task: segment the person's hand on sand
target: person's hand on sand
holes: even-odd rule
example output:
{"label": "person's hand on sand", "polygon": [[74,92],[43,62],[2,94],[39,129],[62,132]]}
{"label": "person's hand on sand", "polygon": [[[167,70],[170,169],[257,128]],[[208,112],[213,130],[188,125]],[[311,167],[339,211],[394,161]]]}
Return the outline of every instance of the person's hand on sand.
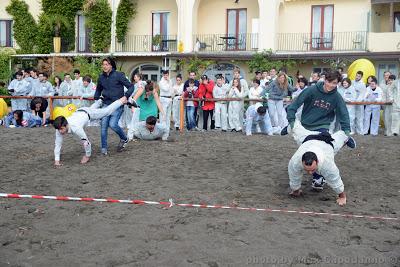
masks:
{"label": "person's hand on sand", "polygon": [[83,156],[80,162],[81,164],[85,164],[89,162],[90,158],[91,157]]}
{"label": "person's hand on sand", "polygon": [[347,204],[346,203],[347,201],[345,192],[341,192],[343,193],[340,193],[336,201],[339,206],[343,206]]}
{"label": "person's hand on sand", "polygon": [[63,166],[63,164],[59,161],[55,161],[54,166],[55,168],[59,168]]}

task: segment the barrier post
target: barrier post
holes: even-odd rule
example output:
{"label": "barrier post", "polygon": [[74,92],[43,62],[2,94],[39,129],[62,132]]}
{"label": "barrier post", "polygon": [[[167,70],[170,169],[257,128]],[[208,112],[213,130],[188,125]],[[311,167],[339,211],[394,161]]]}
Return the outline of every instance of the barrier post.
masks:
{"label": "barrier post", "polygon": [[53,99],[50,95],[49,100],[50,117],[50,120],[53,119]]}
{"label": "barrier post", "polygon": [[179,113],[180,121],[180,133],[183,133],[184,127],[184,120],[185,116],[184,111],[185,113],[184,104],[184,98],[182,94],[180,101],[180,115]]}

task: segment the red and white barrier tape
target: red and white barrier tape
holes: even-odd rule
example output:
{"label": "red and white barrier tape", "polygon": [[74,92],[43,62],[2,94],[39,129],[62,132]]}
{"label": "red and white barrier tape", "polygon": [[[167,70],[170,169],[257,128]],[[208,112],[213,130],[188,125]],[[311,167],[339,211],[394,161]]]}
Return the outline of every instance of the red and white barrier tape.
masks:
{"label": "red and white barrier tape", "polygon": [[361,215],[353,214],[334,213],[292,210],[261,208],[240,207],[236,206],[211,205],[203,204],[190,204],[176,203],[171,199],[167,202],[136,200],[121,200],[109,198],[102,199],[100,198],[87,198],[77,197],[55,196],[33,195],[12,194],[4,193],[0,193],[0,197],[5,198],[15,198],[19,199],[23,198],[38,199],[43,199],[63,201],[97,202],[119,203],[123,204],[150,205],[160,205],[166,207],[170,207],[174,206],[196,208],[219,209],[245,210],[250,211],[259,211],[275,213],[297,214],[308,215],[349,218],[362,219],[382,220],[391,221],[400,221],[400,218],[380,216]]}

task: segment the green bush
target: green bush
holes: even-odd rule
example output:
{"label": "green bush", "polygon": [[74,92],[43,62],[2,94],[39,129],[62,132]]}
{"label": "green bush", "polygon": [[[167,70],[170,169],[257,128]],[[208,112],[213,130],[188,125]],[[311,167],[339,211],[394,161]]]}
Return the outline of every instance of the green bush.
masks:
{"label": "green bush", "polygon": [[90,37],[91,35],[92,49],[93,52],[106,52],[111,42],[111,31],[112,15],[112,11],[109,5],[107,0],[87,0],[84,6],[84,14],[87,19],[87,25],[91,30]]}
{"label": "green bush", "polygon": [[[0,85],[0,95],[4,96],[5,95],[10,95],[10,93],[9,93],[7,88],[5,87],[1,87]],[[8,106],[11,106],[11,99],[7,98],[3,100],[6,102]]]}
{"label": "green bush", "polygon": [[12,75],[12,73],[10,69],[10,60],[12,60],[12,55],[15,54],[15,50],[11,48],[2,48],[4,49],[0,49],[0,81],[7,82],[9,81]]}
{"label": "green bush", "polygon": [[273,68],[275,68],[278,70],[283,67],[285,67],[289,69],[293,67],[297,63],[293,60],[288,59],[286,60],[280,60],[274,59],[270,56],[272,56],[272,52],[270,51],[263,51],[262,53],[258,53],[254,54],[251,60],[247,62],[250,72],[257,71],[269,70]]}
{"label": "green bush", "polygon": [[76,57],[74,63],[74,69],[79,69],[81,73],[81,76],[90,75],[93,81],[93,82],[97,83],[98,78],[99,76],[102,72],[101,63],[101,59],[97,58],[91,58],[91,59],[83,57]]}
{"label": "green bush", "polygon": [[118,42],[124,42],[125,40],[126,35],[128,31],[128,24],[131,19],[135,16],[137,12],[136,7],[137,9],[137,4],[136,0],[121,0],[118,7],[117,11],[116,20],[116,35]]}
{"label": "green bush", "polygon": [[6,7],[6,11],[13,17],[13,27],[14,37],[20,48],[20,53],[30,53],[34,52],[35,48],[35,41],[37,30],[37,26],[36,22],[33,17],[29,11],[29,7],[24,1],[20,0],[11,0],[10,4]]}

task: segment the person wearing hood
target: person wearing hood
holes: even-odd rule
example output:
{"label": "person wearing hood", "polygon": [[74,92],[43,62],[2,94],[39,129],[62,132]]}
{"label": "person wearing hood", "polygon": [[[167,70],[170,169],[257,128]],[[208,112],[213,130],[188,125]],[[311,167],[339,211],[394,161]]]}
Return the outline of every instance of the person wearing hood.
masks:
{"label": "person wearing hood", "polygon": [[[215,122],[213,118],[213,115],[215,107],[215,102],[211,101],[203,101],[200,103],[202,103],[201,107],[203,112],[203,130],[207,131],[208,127],[208,119],[210,116],[211,122],[210,127],[212,131],[215,127]],[[215,85],[214,81],[210,80],[207,75],[202,75],[201,78],[201,83],[199,88],[198,97],[201,99],[206,99],[213,98],[213,90]]]}
{"label": "person wearing hood", "polygon": [[[309,87],[300,94],[292,104],[288,106],[287,113],[287,117],[290,129],[293,129],[296,118],[296,113],[299,107],[303,106],[302,112],[300,120],[301,124],[306,130],[324,133],[329,133],[330,124],[336,119],[339,123],[342,131],[348,136],[349,136],[351,131],[349,114],[344,100],[337,90],[337,86],[341,79],[341,75],[336,71],[326,73],[325,80]],[[316,172],[313,172],[313,188],[317,190],[323,190],[324,177]],[[352,148],[356,147],[354,139],[350,137],[348,137],[348,146]],[[288,127],[285,127],[280,134],[284,135],[288,133]]]}
{"label": "person wearing hood", "polygon": [[169,76],[169,72],[168,70],[164,70],[163,72],[163,76],[159,82],[160,98],[161,105],[166,117],[160,117],[160,120],[164,122],[167,129],[169,132],[170,127],[172,108],[172,103],[174,94],[173,83]]}
{"label": "person wearing hood", "polygon": [[[109,57],[102,60],[102,68],[103,72],[100,76],[97,83],[96,91],[93,99],[98,100],[102,95],[103,99],[103,106],[107,106],[124,96],[127,100],[132,94],[134,90],[134,85],[126,78],[124,73],[116,71],[116,66],[114,60]],[[119,136],[120,140],[117,149],[119,152],[123,150],[128,142],[129,141],[124,131],[118,124],[124,108],[121,106],[110,114],[102,118],[101,123],[101,151],[104,156],[108,154],[107,150],[108,148],[107,140],[108,126]],[[124,90],[124,86],[129,89],[125,92]]]}
{"label": "person wearing hood", "polygon": [[[12,96],[25,96],[29,94],[31,87],[30,88],[30,83],[24,79],[23,78],[23,73],[19,70],[16,74],[16,79],[12,80],[8,87],[8,91],[10,92]],[[27,103],[28,103],[27,99],[11,99],[11,103],[12,111],[19,110],[26,111],[28,108]]]}

